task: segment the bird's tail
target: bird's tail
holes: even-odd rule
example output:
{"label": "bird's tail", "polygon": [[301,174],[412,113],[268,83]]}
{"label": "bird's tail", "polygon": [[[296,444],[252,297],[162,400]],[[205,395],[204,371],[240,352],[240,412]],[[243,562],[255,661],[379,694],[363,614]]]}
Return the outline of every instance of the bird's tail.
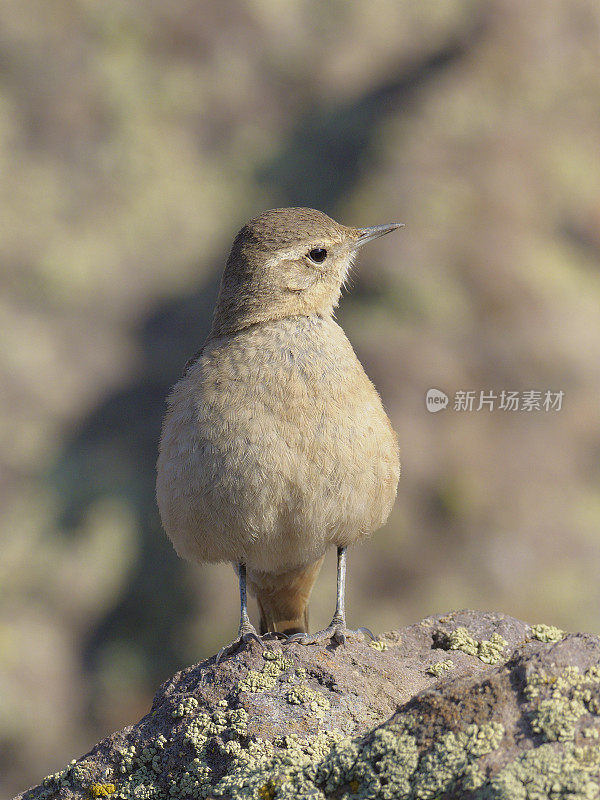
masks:
{"label": "bird's tail", "polygon": [[299,632],[308,632],[308,602],[312,587],[322,564],[322,558],[307,566],[277,574],[248,570],[248,589],[256,597],[260,611],[260,633],[278,632],[290,635]]}

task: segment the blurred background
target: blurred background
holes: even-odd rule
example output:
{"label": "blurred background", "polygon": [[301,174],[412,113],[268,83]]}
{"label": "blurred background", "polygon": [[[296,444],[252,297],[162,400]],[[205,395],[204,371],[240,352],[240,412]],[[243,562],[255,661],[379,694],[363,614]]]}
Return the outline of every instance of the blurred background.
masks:
{"label": "blurred background", "polygon": [[[0,795],[9,796],[82,754],[99,738],[145,714],[158,685],[176,670],[209,656],[236,633],[238,607],[236,580],[229,565],[194,567],[179,561],[161,530],[154,498],[155,459],[166,394],[207,334],[220,275],[232,238],[245,220],[269,206],[311,205],[352,226],[405,222],[407,228],[364,249],[338,316],[383,398],[401,442],[403,469],[394,515],[371,543],[349,554],[348,622],[381,631],[419,620],[427,614],[469,607],[507,612],[525,620],[600,633],[600,268],[600,6],[592,0],[478,1],[222,0],[218,3],[183,0],[2,0],[0,15]],[[453,411],[452,396],[459,390],[522,391],[564,391],[560,412]],[[312,624],[323,626],[333,613],[335,558],[331,553],[313,594]],[[428,413],[424,393],[432,386],[451,395],[449,409]]]}

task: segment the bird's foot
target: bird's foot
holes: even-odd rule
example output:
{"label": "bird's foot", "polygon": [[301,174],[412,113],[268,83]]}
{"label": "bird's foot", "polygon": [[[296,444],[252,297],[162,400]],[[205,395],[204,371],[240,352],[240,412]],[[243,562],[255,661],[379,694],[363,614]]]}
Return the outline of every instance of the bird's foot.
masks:
{"label": "bird's foot", "polygon": [[252,641],[256,641],[262,644],[263,642],[262,638],[258,635],[254,626],[249,623],[241,625],[238,632],[238,637],[231,642],[220,649],[216,657],[215,664],[219,664],[223,657],[234,652],[239,648],[248,644]]}
{"label": "bird's foot", "polygon": [[288,637],[286,643],[293,642],[297,642],[303,644],[316,644],[328,641],[334,642],[340,644],[344,644],[348,638],[360,635],[366,636],[375,641],[375,637],[371,631],[365,627],[361,627],[355,630],[348,629],[344,619],[335,618],[328,627],[311,635],[307,633],[298,633]]}

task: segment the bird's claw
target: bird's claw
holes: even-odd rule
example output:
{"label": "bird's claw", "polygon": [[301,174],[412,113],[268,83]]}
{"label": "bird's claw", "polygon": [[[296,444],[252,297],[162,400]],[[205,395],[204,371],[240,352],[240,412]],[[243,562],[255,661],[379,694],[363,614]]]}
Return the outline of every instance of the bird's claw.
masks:
{"label": "bird's claw", "polygon": [[240,647],[249,643],[255,641],[262,645],[267,641],[274,639],[277,640],[286,640],[289,638],[286,634],[279,632],[268,632],[260,636],[252,625],[248,624],[240,628],[237,638],[220,649],[216,657],[215,664],[219,664],[222,658],[228,653],[232,653]]}
{"label": "bird's claw", "polygon": [[345,644],[348,637],[355,636],[362,634],[370,638],[374,641],[376,640],[372,632],[367,627],[361,627],[355,630],[351,630],[347,628],[344,622],[335,621],[326,628],[311,635],[306,633],[298,633],[288,637],[286,643],[295,642],[303,644],[316,644],[330,640],[339,644]]}
{"label": "bird's claw", "polygon": [[373,642],[377,641],[377,639],[370,629],[366,627],[362,626],[358,628],[357,627],[356,632],[362,633],[373,641]]}
{"label": "bird's claw", "polygon": [[290,637],[288,635],[282,632],[275,631],[273,632],[268,632],[262,635],[262,639],[263,641],[271,639],[277,639],[286,640]]}
{"label": "bird's claw", "polygon": [[251,625],[252,629],[242,630],[241,628],[237,638],[230,643],[221,648],[218,653],[215,660],[215,664],[218,665],[225,654],[232,653],[240,647],[249,643],[252,641],[256,641],[261,644],[263,643],[261,637],[256,632],[254,628]]}

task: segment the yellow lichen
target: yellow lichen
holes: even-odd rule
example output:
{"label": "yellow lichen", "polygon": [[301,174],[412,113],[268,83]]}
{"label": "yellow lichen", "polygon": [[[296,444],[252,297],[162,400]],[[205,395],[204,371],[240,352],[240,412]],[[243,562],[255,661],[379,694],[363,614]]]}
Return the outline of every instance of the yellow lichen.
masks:
{"label": "yellow lichen", "polygon": [[178,703],[178,706],[173,710],[172,715],[173,718],[180,718],[190,713],[198,707],[198,702],[196,698],[192,697],[187,697]]}
{"label": "yellow lichen", "polygon": [[90,797],[95,798],[99,798],[108,797],[116,792],[116,788],[115,784],[109,783],[103,784],[97,783],[93,783],[88,789],[88,793]]}
{"label": "yellow lichen", "polygon": [[256,670],[249,670],[245,678],[238,684],[238,692],[245,692],[256,693],[263,692],[274,687],[278,680],[280,675],[292,666],[292,661],[283,657],[282,651],[263,651],[263,657],[267,662],[260,671]]}
{"label": "yellow lichen", "polygon": [[258,795],[261,800],[274,800],[277,790],[274,782],[271,780],[258,789]]}
{"label": "yellow lichen", "polygon": [[485,663],[490,664],[498,663],[502,658],[502,651],[509,644],[502,636],[495,632],[491,635],[489,640],[485,640],[479,641],[474,638],[465,627],[458,627],[454,631],[448,632],[442,632],[439,638],[441,647],[446,650],[455,650],[464,652],[469,655],[475,656]]}
{"label": "yellow lichen", "polygon": [[330,701],[321,693],[312,689],[304,684],[294,686],[287,691],[286,698],[287,702],[294,705],[298,705],[308,703],[311,711],[318,717],[322,717],[325,710],[330,708]]}
{"label": "yellow lichen", "polygon": [[262,654],[263,658],[268,661],[275,661],[279,659],[282,655],[282,651],[270,650],[265,650]]}
{"label": "yellow lichen", "polygon": [[590,798],[597,798],[599,793],[598,774],[600,767],[600,752],[597,746],[578,747],[567,741],[560,750],[554,744],[546,743],[533,749],[528,750],[509,763],[490,779],[486,796],[498,800],[529,800],[529,798],[570,798],[570,800],[586,800]]}
{"label": "yellow lichen", "polygon": [[562,640],[566,634],[564,631],[556,627],[543,624],[531,625],[532,636],[542,642],[557,642]]}
{"label": "yellow lichen", "polygon": [[575,666],[567,666],[557,675],[550,675],[543,670],[528,676],[525,694],[533,707],[530,713],[531,724],[533,731],[543,735],[547,741],[572,741],[575,737],[578,722],[587,714],[598,715],[600,711],[599,693],[600,689],[600,667],[594,666],[582,674]]}
{"label": "yellow lichen", "polygon": [[369,644],[370,647],[379,651],[384,651],[388,649],[388,646],[386,642],[382,640],[378,640],[374,641],[371,641]]}
{"label": "yellow lichen", "polygon": [[452,660],[448,658],[438,662],[434,664],[427,668],[426,672],[436,677],[439,677],[446,671],[452,670],[454,668],[454,664]]}

